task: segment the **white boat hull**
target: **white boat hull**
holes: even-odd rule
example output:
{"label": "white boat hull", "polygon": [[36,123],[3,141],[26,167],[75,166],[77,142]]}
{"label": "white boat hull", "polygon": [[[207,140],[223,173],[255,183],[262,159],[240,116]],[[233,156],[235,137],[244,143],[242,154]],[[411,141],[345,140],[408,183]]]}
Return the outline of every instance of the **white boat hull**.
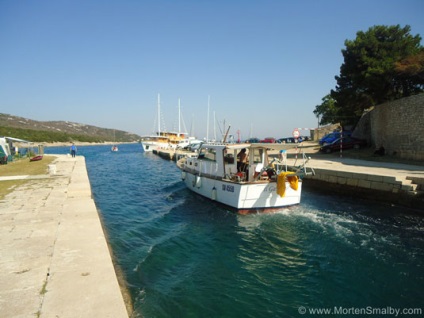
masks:
{"label": "white boat hull", "polygon": [[141,142],[144,152],[152,152],[153,150],[168,149],[166,150],[171,149],[175,150],[177,148],[175,144],[168,143],[164,142],[150,141],[144,141],[142,142]]}
{"label": "white boat hull", "polygon": [[293,190],[290,186],[289,182],[286,182],[286,189],[285,194],[282,198],[277,192],[277,182],[249,183],[241,183],[222,180],[199,176],[183,170],[182,178],[188,189],[194,192],[210,199],[232,207],[243,212],[249,212],[248,210],[255,210],[272,209],[299,204],[300,203],[302,182],[299,179],[298,190]]}
{"label": "white boat hull", "polygon": [[156,142],[142,142],[141,144],[144,152],[152,152],[155,148],[156,150],[158,146],[157,146]]}
{"label": "white boat hull", "polygon": [[154,141],[151,141],[147,142],[141,142],[144,152],[152,152],[153,150],[166,149],[171,149],[172,147],[171,145],[167,143],[163,143]]}

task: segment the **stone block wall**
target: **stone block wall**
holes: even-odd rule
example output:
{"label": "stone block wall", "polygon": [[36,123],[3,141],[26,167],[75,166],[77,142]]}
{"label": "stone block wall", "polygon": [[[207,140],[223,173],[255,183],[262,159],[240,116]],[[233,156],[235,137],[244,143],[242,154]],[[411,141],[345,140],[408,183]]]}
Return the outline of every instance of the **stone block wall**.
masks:
{"label": "stone block wall", "polygon": [[[347,185],[352,187],[361,188],[372,190],[378,190],[386,192],[394,193],[398,193],[402,190],[402,181],[396,179],[395,177],[389,176],[371,175],[363,173],[356,173],[340,171],[336,171],[327,169],[315,169],[315,175],[309,175],[304,178],[307,179],[313,179],[341,185]],[[413,190],[412,189],[405,189],[408,191]]]}
{"label": "stone block wall", "polygon": [[384,147],[387,155],[396,156],[400,158],[424,161],[424,94],[419,94],[376,106],[362,117],[354,133],[354,137],[362,137],[367,136],[367,138],[375,148]]}
{"label": "stone block wall", "polygon": [[340,123],[335,123],[337,124],[332,124],[320,127],[315,129],[311,134],[312,140],[317,141],[326,135],[340,129],[341,125]]}
{"label": "stone block wall", "polygon": [[313,187],[318,190],[328,193],[337,193],[349,195],[360,198],[364,198],[387,203],[404,205],[412,208],[422,210],[424,205],[424,197],[423,192],[419,189],[424,189],[424,179],[414,177],[411,183],[410,177],[403,179],[398,179],[394,176],[376,175],[372,175],[365,173],[358,172],[358,173],[343,171],[339,171],[328,169],[314,168],[315,175],[307,175],[304,177],[305,181],[303,185],[307,187]]}

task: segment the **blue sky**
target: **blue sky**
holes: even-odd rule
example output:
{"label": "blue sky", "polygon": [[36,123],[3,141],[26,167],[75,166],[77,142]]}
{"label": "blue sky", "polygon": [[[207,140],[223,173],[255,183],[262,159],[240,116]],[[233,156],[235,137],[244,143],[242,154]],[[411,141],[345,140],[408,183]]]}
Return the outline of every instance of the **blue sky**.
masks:
{"label": "blue sky", "polygon": [[208,99],[210,95],[209,137],[213,136],[213,117],[219,123],[215,125],[218,136],[223,123],[231,126],[231,133],[244,139],[254,136],[260,138],[271,136],[278,138],[291,136],[294,127],[315,128],[318,122],[312,111],[336,84],[334,77],[338,74],[343,61],[341,53],[346,39],[354,40],[358,31],[365,31],[373,25],[411,25],[411,34],[424,36],[424,1],[420,0],[344,0],[302,0],[296,1],[254,0],[173,0],[140,1],[132,0],[56,0],[52,1],[34,0],[21,1],[0,0],[0,112],[42,121],[63,120],[123,130],[142,135],[153,133],[157,108],[157,94],[161,95],[162,129],[177,130],[178,99],[181,98],[181,111],[187,129],[199,138],[206,137]]}

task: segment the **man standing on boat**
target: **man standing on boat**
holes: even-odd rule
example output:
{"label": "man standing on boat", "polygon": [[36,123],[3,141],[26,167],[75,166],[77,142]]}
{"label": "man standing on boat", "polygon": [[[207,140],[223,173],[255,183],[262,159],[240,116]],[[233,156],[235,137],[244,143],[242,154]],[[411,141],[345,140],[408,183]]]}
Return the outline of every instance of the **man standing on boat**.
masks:
{"label": "man standing on boat", "polygon": [[71,155],[74,159],[76,155],[77,148],[73,142],[70,149],[71,151]]}
{"label": "man standing on boat", "polygon": [[244,172],[246,168],[247,164],[247,159],[246,148],[243,148],[237,155],[237,170],[240,172]]}

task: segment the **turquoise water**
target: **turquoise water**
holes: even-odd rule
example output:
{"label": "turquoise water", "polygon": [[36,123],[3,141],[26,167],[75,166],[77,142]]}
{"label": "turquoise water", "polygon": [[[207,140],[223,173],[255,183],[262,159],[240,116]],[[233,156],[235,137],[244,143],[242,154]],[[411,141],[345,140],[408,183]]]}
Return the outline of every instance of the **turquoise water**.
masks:
{"label": "turquoise water", "polygon": [[[180,174],[174,163],[162,159],[151,153],[143,153],[140,145],[120,145],[118,153],[110,153],[110,146],[95,146],[79,147],[78,155],[84,155],[95,201],[104,221],[116,259],[126,276],[134,304],[134,317],[300,317],[305,309],[307,318],[315,308],[374,310],[385,308],[424,308],[424,219],[402,208],[328,194],[317,193],[309,189],[305,181],[300,205],[282,210],[276,213],[239,216],[214,203],[188,191],[180,180]],[[47,148],[45,153],[66,153],[67,148]]]}

